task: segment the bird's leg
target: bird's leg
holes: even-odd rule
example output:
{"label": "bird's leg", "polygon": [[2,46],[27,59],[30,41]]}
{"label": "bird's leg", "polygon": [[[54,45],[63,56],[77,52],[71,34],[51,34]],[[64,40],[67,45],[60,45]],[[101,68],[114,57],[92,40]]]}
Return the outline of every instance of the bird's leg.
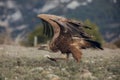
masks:
{"label": "bird's leg", "polygon": [[69,54],[70,53],[66,54],[66,62],[68,62],[69,58]]}
{"label": "bird's leg", "polygon": [[73,44],[73,45],[70,46],[70,49],[73,56],[75,60],[79,63],[82,55],[81,49],[80,51],[79,46],[77,46]]}

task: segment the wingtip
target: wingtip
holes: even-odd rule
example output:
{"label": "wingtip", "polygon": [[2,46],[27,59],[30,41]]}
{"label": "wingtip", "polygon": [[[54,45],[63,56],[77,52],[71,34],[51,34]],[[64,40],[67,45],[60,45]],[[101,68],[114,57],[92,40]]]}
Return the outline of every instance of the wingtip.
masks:
{"label": "wingtip", "polygon": [[105,49],[101,47],[100,49],[103,50]]}

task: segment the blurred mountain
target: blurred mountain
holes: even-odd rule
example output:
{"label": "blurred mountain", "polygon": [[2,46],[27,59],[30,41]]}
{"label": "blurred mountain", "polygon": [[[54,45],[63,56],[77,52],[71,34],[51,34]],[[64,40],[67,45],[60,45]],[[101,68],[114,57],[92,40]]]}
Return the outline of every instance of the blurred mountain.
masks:
{"label": "blurred mountain", "polygon": [[32,31],[35,27],[37,25],[40,23],[40,19],[36,18],[37,14],[43,13],[47,13],[52,14],[63,16],[69,18],[71,18],[84,21],[84,20],[89,19],[98,25],[100,29],[100,31],[106,41],[111,42],[117,40],[119,37],[120,39],[120,15],[119,17],[120,11],[120,0],[0,0],[0,33],[2,33],[6,32],[17,42],[22,39],[26,38],[27,34]]}

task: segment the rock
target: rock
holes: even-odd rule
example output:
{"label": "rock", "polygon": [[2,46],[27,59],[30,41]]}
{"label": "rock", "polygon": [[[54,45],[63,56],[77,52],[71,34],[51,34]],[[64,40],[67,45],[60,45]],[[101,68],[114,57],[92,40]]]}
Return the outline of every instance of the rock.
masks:
{"label": "rock", "polygon": [[89,70],[85,69],[84,70],[83,68],[82,73],[80,77],[83,79],[89,79],[96,80],[98,79],[94,76],[92,76],[92,74]]}
{"label": "rock", "polygon": [[44,72],[43,70],[41,74],[44,75],[52,73],[49,71],[44,70]]}
{"label": "rock", "polygon": [[30,72],[35,72],[41,71],[45,70],[41,67],[37,67],[32,69],[31,68]]}
{"label": "rock", "polygon": [[47,77],[51,80],[60,80],[60,77],[54,74],[48,74]]}
{"label": "rock", "polygon": [[82,77],[86,78],[87,77],[91,77],[92,75],[93,74],[86,69],[83,69],[82,72],[81,78]]}
{"label": "rock", "polygon": [[50,80],[60,80],[60,78],[55,77]]}

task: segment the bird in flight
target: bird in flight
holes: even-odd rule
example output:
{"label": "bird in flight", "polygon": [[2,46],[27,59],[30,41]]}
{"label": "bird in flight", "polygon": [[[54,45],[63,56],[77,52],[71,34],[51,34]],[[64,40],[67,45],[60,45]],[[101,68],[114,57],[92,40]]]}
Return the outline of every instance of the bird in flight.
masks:
{"label": "bird in flight", "polygon": [[[102,48],[100,43],[91,39],[93,38],[88,34],[86,33],[84,29],[89,29],[93,30],[91,28],[85,25],[81,22],[74,20],[69,19],[62,17],[54,15],[48,14],[39,14],[38,16],[41,20],[43,24],[43,33],[49,37],[53,37],[52,38],[49,45],[50,50],[54,51],[52,52],[56,52],[60,51],[62,54],[66,54],[66,60],[68,60],[70,54],[72,54],[73,58],[78,62],[80,62],[80,61],[82,54],[81,49],[83,49],[90,48],[90,47],[103,50],[103,48]],[[54,61],[61,58],[51,58],[47,57],[51,60],[55,60]]]}

